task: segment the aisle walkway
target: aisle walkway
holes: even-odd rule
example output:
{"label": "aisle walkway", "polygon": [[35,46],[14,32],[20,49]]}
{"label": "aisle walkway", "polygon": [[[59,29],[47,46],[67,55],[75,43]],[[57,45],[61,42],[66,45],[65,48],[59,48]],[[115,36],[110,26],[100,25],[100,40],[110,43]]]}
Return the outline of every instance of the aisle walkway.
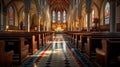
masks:
{"label": "aisle walkway", "polygon": [[61,34],[57,34],[55,37],[54,41],[50,41],[47,46],[47,48],[46,48],[42,51],[43,50],[38,50],[40,51],[29,60],[25,62],[22,66],[23,67],[87,67],[88,65],[90,66],[88,63],[87,65],[82,61],[84,60],[80,60],[79,56],[76,55],[76,52],[74,52],[74,48],[71,48],[70,44],[69,46],[66,40],[65,42],[63,35]]}

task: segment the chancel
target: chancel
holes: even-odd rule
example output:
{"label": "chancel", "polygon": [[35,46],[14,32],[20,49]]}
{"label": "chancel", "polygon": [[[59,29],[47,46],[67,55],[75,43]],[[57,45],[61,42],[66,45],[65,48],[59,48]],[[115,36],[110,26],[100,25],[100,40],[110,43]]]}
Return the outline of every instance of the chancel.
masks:
{"label": "chancel", "polygon": [[120,0],[0,0],[0,67],[120,67]]}

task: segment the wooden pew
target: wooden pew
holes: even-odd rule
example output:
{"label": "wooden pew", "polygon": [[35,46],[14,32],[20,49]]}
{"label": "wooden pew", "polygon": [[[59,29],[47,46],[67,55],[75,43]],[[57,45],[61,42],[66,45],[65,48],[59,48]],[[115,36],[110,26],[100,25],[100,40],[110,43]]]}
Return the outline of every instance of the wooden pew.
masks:
{"label": "wooden pew", "polygon": [[47,32],[0,32],[0,38],[9,37],[9,38],[13,38],[14,36],[14,38],[25,37],[26,41],[24,42],[27,44],[29,44],[29,53],[32,54],[36,53],[38,49],[39,49],[44,45],[42,44],[46,44],[44,43],[48,41],[47,39],[49,39],[45,36],[43,35],[46,33],[48,34],[45,35],[50,35],[48,33],[50,33],[51,36],[54,32],[49,32],[50,31]]}
{"label": "wooden pew", "polygon": [[5,50],[8,51],[13,50],[14,52],[14,56],[13,57],[14,61],[17,61],[21,64],[24,60],[28,58],[29,50],[29,45],[27,44],[25,44],[25,38],[24,37],[18,38],[13,38],[15,37],[11,38],[11,39],[6,37],[6,40],[4,37],[5,45]]}
{"label": "wooden pew", "polygon": [[45,31],[47,32],[40,31],[42,32],[31,32],[28,34],[35,35],[35,39],[37,42],[37,48],[40,49],[43,45],[44,47],[44,43],[45,45],[50,37],[50,35],[51,35],[55,32]]}
{"label": "wooden pew", "polygon": [[76,33],[76,36],[77,40],[76,38],[77,42],[76,40],[77,48],[80,52],[84,53],[85,49],[84,51],[85,47],[86,42],[87,44],[87,36],[90,36],[92,34],[89,32],[83,32],[79,33]]}
{"label": "wooden pew", "polygon": [[14,52],[13,51],[5,52],[4,47],[5,49],[5,44],[3,40],[1,40],[0,43],[0,66],[3,67],[12,67],[13,65],[12,66],[13,60],[13,56]]}
{"label": "wooden pew", "polygon": [[85,45],[85,54],[87,58],[91,60],[96,57],[95,50],[96,46],[97,47],[101,48],[101,41],[103,38],[116,39],[116,38],[119,39],[120,37],[120,35],[117,35],[120,33],[112,33],[114,34],[110,33],[108,34],[107,34],[103,35],[105,34],[99,35],[100,34],[96,35],[87,36],[87,43]]}
{"label": "wooden pew", "polygon": [[25,38],[25,44],[29,44],[29,54],[33,54],[37,52],[37,42],[35,38],[36,38],[34,34],[33,36],[33,33],[25,32],[2,32],[4,33],[0,33],[0,39],[5,39],[3,38],[7,39],[5,38],[11,39],[15,39],[13,40],[23,37]]}
{"label": "wooden pew", "polygon": [[[80,50],[82,53],[85,53],[86,56],[87,56],[87,58],[91,59],[92,54],[94,58],[96,57],[94,55],[95,55],[95,49],[96,47],[101,47],[98,45],[97,46],[95,45],[95,42],[100,44],[101,43],[101,40],[102,38],[120,38],[120,35],[119,35],[120,33],[110,33],[110,32],[79,32],[79,33],[71,33],[75,35],[75,38],[74,39],[77,42],[77,46],[79,51]],[[91,44],[96,46],[92,46],[92,49],[91,49]],[[91,39],[91,37],[93,38]],[[88,46],[87,44],[89,44]],[[94,44],[93,44],[94,43]]]}
{"label": "wooden pew", "polygon": [[120,64],[119,58],[120,54],[119,50],[120,52],[120,39],[102,39],[102,48],[96,48],[96,60],[99,65],[103,67],[115,67],[113,66],[117,67],[115,66],[120,66],[119,62]]}
{"label": "wooden pew", "polygon": [[[29,53],[29,44],[25,44],[25,38],[20,38],[20,44],[18,49],[20,49],[18,54],[19,56],[19,62],[21,63],[25,61],[28,57]],[[15,54],[14,56],[16,56]],[[15,48],[15,50],[16,50],[16,49]]]}

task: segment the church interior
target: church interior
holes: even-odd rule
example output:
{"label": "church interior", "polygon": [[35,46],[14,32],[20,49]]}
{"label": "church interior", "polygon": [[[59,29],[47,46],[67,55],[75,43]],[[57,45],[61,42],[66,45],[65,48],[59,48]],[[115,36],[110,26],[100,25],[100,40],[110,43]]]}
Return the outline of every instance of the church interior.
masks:
{"label": "church interior", "polygon": [[120,67],[120,0],[0,0],[0,67]]}

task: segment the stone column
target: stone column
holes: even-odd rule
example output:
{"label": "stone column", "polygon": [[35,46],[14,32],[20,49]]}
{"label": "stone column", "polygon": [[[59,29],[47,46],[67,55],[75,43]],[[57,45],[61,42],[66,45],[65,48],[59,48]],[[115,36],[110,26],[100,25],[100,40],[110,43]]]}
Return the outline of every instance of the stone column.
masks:
{"label": "stone column", "polygon": [[90,17],[91,9],[87,9],[86,11],[87,17],[87,32],[90,32]]}
{"label": "stone column", "polygon": [[116,0],[111,0],[110,3],[110,32],[116,32]]}
{"label": "stone column", "polygon": [[66,24],[67,29],[65,30],[69,31],[70,29],[69,30],[70,27],[68,23],[68,20]]}
{"label": "stone column", "polygon": [[2,30],[5,31],[9,28],[8,25],[6,30],[6,23],[7,13],[6,9],[2,10],[4,11],[3,14],[3,20],[1,24],[2,26]]}
{"label": "stone column", "polygon": [[78,31],[81,31],[81,20],[80,22],[81,18],[80,16],[79,18],[79,24]]}
{"label": "stone column", "polygon": [[73,24],[74,30],[75,32],[76,30],[76,11],[75,10],[77,9],[73,9],[74,11],[73,16],[73,20],[74,26]]}
{"label": "stone column", "polygon": [[28,32],[30,32],[30,14],[29,16],[30,10],[25,10],[25,30]]}
{"label": "stone column", "polygon": [[75,30],[75,21],[73,19],[73,26],[72,24],[73,30],[74,32]]}
{"label": "stone column", "polygon": [[45,31],[45,22],[43,18],[43,31]]}
{"label": "stone column", "polygon": [[38,32],[40,32],[40,22],[41,18],[40,15],[40,11],[38,11]]}
{"label": "stone column", "polygon": [[2,20],[2,13],[3,15],[2,10],[3,12],[2,7],[3,9],[2,4],[0,0],[1,9],[0,10],[0,29],[1,31],[1,27],[3,20],[2,22],[3,18]]}
{"label": "stone column", "polygon": [[73,22],[69,23],[71,24],[71,32],[73,29],[72,25],[73,27]]}
{"label": "stone column", "polygon": [[79,24],[78,31],[81,31],[81,22],[80,22],[82,14],[81,16],[81,5],[79,1],[78,8],[78,12]]}
{"label": "stone column", "polygon": [[86,0],[86,9],[87,21],[87,32],[90,32],[90,18],[91,8],[91,4],[92,0]]}

